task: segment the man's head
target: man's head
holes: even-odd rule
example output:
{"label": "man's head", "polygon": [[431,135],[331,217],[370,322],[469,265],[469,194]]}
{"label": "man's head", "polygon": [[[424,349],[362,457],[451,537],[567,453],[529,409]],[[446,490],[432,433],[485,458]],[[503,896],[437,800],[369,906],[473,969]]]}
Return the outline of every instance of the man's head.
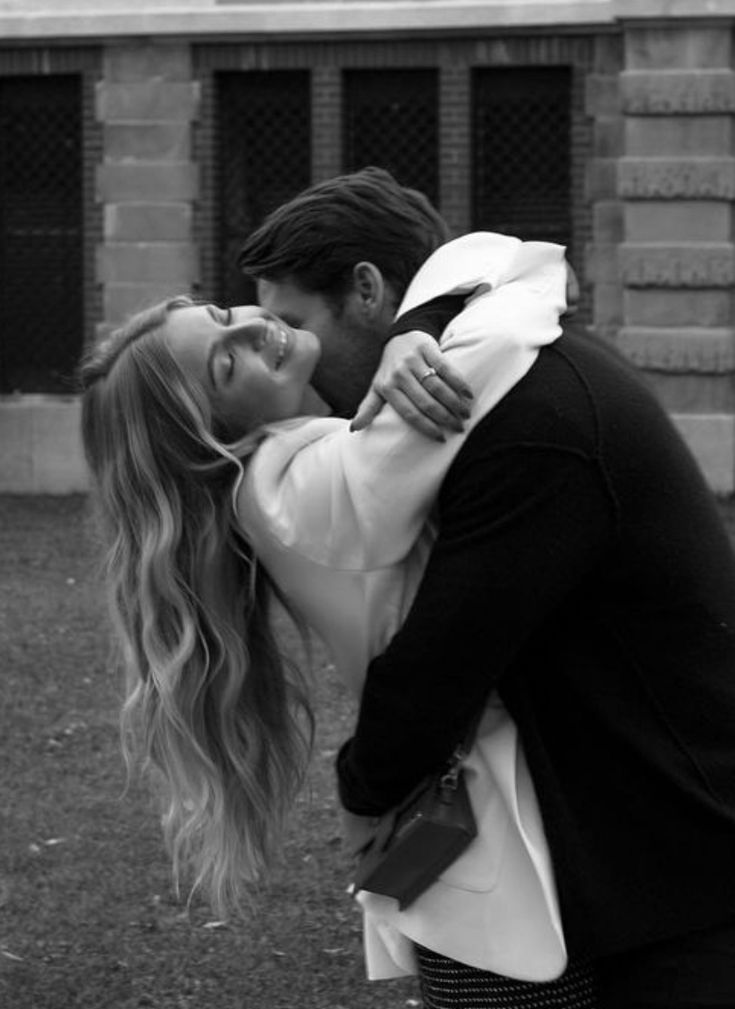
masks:
{"label": "man's head", "polygon": [[315,332],[322,345],[322,354],[314,378],[314,386],[338,413],[352,413],[369,386],[395,311],[413,275],[431,253],[450,238],[446,223],[421,193],[399,185],[387,171],[372,167],[320,183],[277,209],[248,239],[237,258],[243,273],[257,279],[261,304],[293,326]]}

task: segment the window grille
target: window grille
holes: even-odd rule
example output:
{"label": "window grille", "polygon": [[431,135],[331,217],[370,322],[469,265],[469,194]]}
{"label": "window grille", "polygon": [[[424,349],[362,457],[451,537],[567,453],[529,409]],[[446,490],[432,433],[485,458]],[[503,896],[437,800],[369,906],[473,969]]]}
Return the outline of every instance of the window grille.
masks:
{"label": "window grille", "polygon": [[543,240],[569,245],[571,235],[571,73],[568,68],[481,68],[473,72],[473,228],[516,235],[527,240]]}
{"label": "window grille", "polygon": [[73,390],[73,374],[84,342],[82,93],[80,75],[0,77],[0,393],[61,393]]}
{"label": "window grille", "polygon": [[254,285],[241,275],[236,265],[237,256],[244,241],[272,210],[308,186],[311,178],[310,123],[310,76],[308,71],[250,71],[216,73],[216,181],[219,233],[219,287],[217,298],[222,305],[254,302]]}
{"label": "window grille", "polygon": [[438,75],[436,69],[415,69],[349,70],[344,72],[343,162],[346,171],[354,171],[369,165],[375,165],[386,169],[403,185],[420,190],[436,205],[438,196]]}

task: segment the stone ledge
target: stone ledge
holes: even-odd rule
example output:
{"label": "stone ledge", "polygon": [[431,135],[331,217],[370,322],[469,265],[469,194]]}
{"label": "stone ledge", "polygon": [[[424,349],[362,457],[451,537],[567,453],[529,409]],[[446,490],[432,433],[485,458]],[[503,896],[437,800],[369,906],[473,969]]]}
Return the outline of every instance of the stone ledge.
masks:
{"label": "stone ledge", "polygon": [[143,10],[138,2],[118,3],[117,9],[105,9],[105,0],[92,4],[80,0],[75,10],[61,11],[50,9],[28,12],[21,8],[8,13],[5,4],[0,15],[0,35],[4,40],[42,38],[154,37],[158,36],[195,37],[240,35],[257,39],[274,35],[328,34],[336,37],[367,33],[406,32],[417,34],[446,30],[471,30],[510,27],[602,25],[613,24],[613,0],[547,0],[519,3],[512,0],[445,0],[425,4],[414,0],[352,0],[348,3],[331,0],[283,0],[279,2],[233,2],[215,3],[211,0],[185,4],[179,10],[151,7]]}
{"label": "stone ledge", "polygon": [[617,170],[618,196],[627,199],[714,199],[735,200],[735,158],[702,157],[670,158],[625,158],[620,159]]}
{"label": "stone ledge", "polygon": [[0,397],[0,493],[62,494],[83,492],[89,489],[89,476],[83,456],[80,433],[80,400],[75,397],[59,397],[36,395],[26,395],[15,397]]}
{"label": "stone ledge", "polygon": [[104,49],[104,79],[110,83],[145,82],[151,78],[161,78],[168,81],[189,82],[192,77],[191,51],[188,45],[177,43],[164,46],[160,44],[152,45],[126,45],[120,44]]}
{"label": "stone ledge", "polygon": [[729,17],[735,15],[735,0],[614,0],[614,7],[616,18],[623,19],[675,18],[680,17],[702,19]]}
{"label": "stone ledge", "polygon": [[[675,70],[726,69],[731,67],[730,52],[731,45],[730,34],[714,23],[701,22],[684,26],[663,24],[629,24],[625,26],[626,70]],[[639,7],[645,8],[645,0],[640,0]]]}
{"label": "stone ledge", "polygon": [[684,71],[674,70],[640,71],[623,71],[620,78],[623,111],[630,115],[695,114],[732,113],[735,109],[735,73],[731,70],[701,70]]}
{"label": "stone ledge", "polygon": [[614,342],[630,361],[646,370],[656,370],[672,373],[735,374],[735,330],[728,328],[707,328],[685,327],[679,328],[623,327],[616,336]]}
{"label": "stone ledge", "polygon": [[619,247],[618,254],[620,279],[629,287],[668,287],[716,288],[729,287],[735,284],[735,246],[731,243],[692,243],[676,245],[675,244],[625,244]]}

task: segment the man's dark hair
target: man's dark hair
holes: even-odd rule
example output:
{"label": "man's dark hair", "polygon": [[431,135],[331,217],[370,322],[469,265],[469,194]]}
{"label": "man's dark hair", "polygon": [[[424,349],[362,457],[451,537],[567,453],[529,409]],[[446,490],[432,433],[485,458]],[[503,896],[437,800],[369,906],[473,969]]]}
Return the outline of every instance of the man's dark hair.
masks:
{"label": "man's dark hair", "polygon": [[339,176],[313,186],[274,211],[246,241],[238,256],[237,264],[246,276],[276,281],[291,277],[303,290],[319,293],[339,304],[352,285],[352,269],[359,261],[369,261],[379,268],[400,300],[414,274],[433,251],[451,237],[446,223],[424,195],[416,190],[401,186],[387,171],[374,167],[368,167],[358,172]]}

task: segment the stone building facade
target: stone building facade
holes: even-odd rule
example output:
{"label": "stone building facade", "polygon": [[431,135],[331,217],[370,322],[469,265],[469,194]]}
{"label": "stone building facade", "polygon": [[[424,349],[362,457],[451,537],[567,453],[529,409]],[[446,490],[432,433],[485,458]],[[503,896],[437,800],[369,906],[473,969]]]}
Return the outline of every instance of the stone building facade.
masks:
{"label": "stone building facade", "polygon": [[[310,183],[382,158],[400,157],[406,183],[427,189],[456,233],[488,225],[565,242],[583,285],[581,319],[593,337],[613,341],[645,372],[696,454],[712,487],[723,496],[735,490],[735,248],[733,222],[735,199],[733,28],[735,0],[548,0],[544,2],[321,0],[260,3],[181,0],[175,5],[149,0],[144,10],[123,0],[46,0],[30,12],[26,1],[8,0],[0,6],[0,271],[14,292],[0,308],[0,491],[65,492],[87,487],[77,437],[78,401],[70,388],[45,384],[26,369],[32,329],[43,360],[57,327],[46,328],[49,313],[72,320],[81,345],[144,304],[183,290],[224,301],[247,296],[228,265],[237,242],[274,205]],[[9,208],[38,161],[25,134],[33,98],[42,124],[32,135],[54,135],[49,110],[63,80],[74,78],[78,150],[78,231],[71,224],[18,224]],[[73,287],[78,299],[67,311],[64,290],[46,295],[34,266],[20,267],[18,249],[39,248],[39,262],[62,231],[80,252]],[[492,163],[494,143],[507,165],[540,164],[523,182],[533,199],[513,205],[513,179],[504,190]],[[15,154],[2,155],[3,129],[12,132]],[[30,304],[37,313],[27,326],[14,324]],[[57,152],[76,146],[67,139],[50,145]]]}

